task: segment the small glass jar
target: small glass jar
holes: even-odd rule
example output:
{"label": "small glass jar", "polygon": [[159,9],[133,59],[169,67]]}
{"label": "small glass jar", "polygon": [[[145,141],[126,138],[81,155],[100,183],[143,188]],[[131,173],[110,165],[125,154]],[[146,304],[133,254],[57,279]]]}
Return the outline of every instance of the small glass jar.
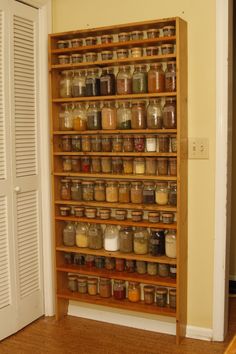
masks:
{"label": "small glass jar", "polygon": [[167,296],[168,290],[165,288],[157,288],[156,291],[156,305],[160,307],[166,307],[167,305]]}
{"label": "small glass jar", "polygon": [[176,309],[176,289],[170,289],[169,292],[169,304],[170,308],[175,309]]}
{"label": "small glass jar", "polygon": [[155,184],[152,182],[144,182],[143,185],[143,203],[146,204],[154,204],[155,202]]}
{"label": "small glass jar", "polygon": [[106,257],[105,260],[105,269],[108,270],[114,270],[115,268],[115,258],[111,257]]}
{"label": "small glass jar", "polygon": [[156,38],[160,37],[160,30],[155,28],[151,29],[149,29],[145,32],[147,32],[147,38],[150,39]]}
{"label": "small glass jar", "polygon": [[85,104],[80,102],[81,103],[75,103],[73,113],[73,129],[79,131],[83,131],[87,129],[87,118]]}
{"label": "small glass jar", "polygon": [[60,109],[59,116],[59,120],[60,130],[64,131],[73,130],[73,116],[71,106],[70,104],[61,104]]}
{"label": "small glass jar", "polygon": [[123,170],[123,166],[122,159],[121,157],[112,157],[112,173],[115,174],[122,174]]}
{"label": "small glass jar", "polygon": [[98,130],[102,129],[101,118],[101,112],[100,103],[98,102],[90,102],[87,111],[87,129],[90,130]]}
{"label": "small glass jar", "polygon": [[132,77],[130,69],[130,66],[120,66],[119,69],[116,79],[116,91],[118,95],[123,95],[132,93]]}
{"label": "small glass jar", "polygon": [[62,200],[70,200],[71,198],[71,181],[68,179],[61,179],[61,185],[60,192],[60,196]]}
{"label": "small glass jar", "polygon": [[115,152],[122,152],[123,148],[123,137],[120,135],[113,135],[112,140],[112,151]]}
{"label": "small glass jar", "polygon": [[60,215],[63,216],[69,216],[70,214],[70,207],[62,206],[58,209],[60,209]]}
{"label": "small glass jar", "polygon": [[79,38],[75,38],[71,40],[71,44],[72,48],[79,47],[79,46],[83,46],[83,39]]}
{"label": "small glass jar", "polygon": [[117,59],[123,59],[128,58],[129,54],[129,53],[128,49],[121,48],[116,50]]}
{"label": "small glass jar", "polygon": [[149,243],[149,251],[150,255],[156,257],[165,255],[165,235],[164,230],[160,229],[151,229],[151,233]]}
{"label": "small glass jar", "polygon": [[77,283],[77,277],[75,275],[71,274],[69,275],[68,273],[68,289],[73,292],[76,292],[78,290]]}
{"label": "small glass jar", "polygon": [[124,157],[123,160],[123,173],[126,174],[132,174],[133,172],[133,158],[131,157]]}
{"label": "small glass jar", "polygon": [[118,202],[121,203],[130,203],[130,183],[126,181],[123,181],[119,182],[118,198]]}
{"label": "small glass jar", "polygon": [[109,101],[108,102],[104,102],[102,109],[102,129],[107,130],[115,130],[117,127],[117,118],[115,102]]}
{"label": "small glass jar", "polygon": [[169,193],[168,184],[164,182],[160,182],[156,183],[155,200],[158,205],[167,205],[168,203],[169,197]]}
{"label": "small glass jar", "polygon": [[100,85],[99,70],[97,69],[89,69],[87,72],[87,74],[85,82],[85,88],[86,96],[99,96],[100,94]]}
{"label": "small glass jar", "polygon": [[107,251],[118,251],[119,249],[119,231],[117,226],[115,225],[107,225],[104,232],[104,249]]}
{"label": "small glass jar", "polygon": [[62,151],[65,152],[70,152],[72,150],[71,137],[70,135],[63,135],[61,139],[62,145]]}
{"label": "small glass jar", "polygon": [[85,55],[86,62],[94,62],[98,60],[98,54],[95,52],[87,52]]}
{"label": "small glass jar", "polygon": [[132,89],[133,93],[146,93],[147,91],[147,74],[146,65],[142,65],[136,65],[134,66],[134,70],[132,78]]}
{"label": "small glass jar", "polygon": [[100,173],[102,169],[101,168],[101,158],[99,157],[92,157],[91,162],[91,168],[93,173]]}
{"label": "small glass jar", "polygon": [[165,248],[166,256],[172,258],[176,258],[176,232],[177,231],[169,229],[165,237]]}
{"label": "small glass jar", "polygon": [[148,252],[149,234],[148,230],[142,227],[137,227],[135,231],[134,232],[134,253],[137,254],[147,254]]}
{"label": "small glass jar", "polygon": [[100,94],[103,96],[110,95],[114,95],[115,93],[115,80],[114,69],[109,67],[108,68],[104,68],[102,69],[102,73],[100,79]]}
{"label": "small glass jar", "polygon": [[163,44],[161,45],[161,49],[162,55],[164,55],[173,54],[174,52],[174,45],[172,44]]}
{"label": "small glass jar", "polygon": [[74,215],[77,217],[84,217],[84,207],[75,207],[74,210]]}
{"label": "small glass jar", "polygon": [[176,90],[176,63],[174,62],[167,62],[167,66],[165,72],[165,91],[170,92],[175,92]]}
{"label": "small glass jar", "polygon": [[148,157],[146,158],[145,158],[146,174],[149,175],[154,175],[156,174],[157,166],[157,161],[155,157]]}
{"label": "small glass jar", "polygon": [[71,71],[66,70],[61,72],[61,76],[59,84],[59,94],[61,98],[68,98],[72,96],[72,82]]}
{"label": "small glass jar", "polygon": [[126,152],[133,152],[134,148],[134,142],[133,135],[124,135],[123,138],[123,151]]}
{"label": "small glass jar", "polygon": [[146,139],[146,151],[149,152],[156,152],[157,148],[157,140],[155,135],[148,136],[147,134]]}
{"label": "small glass jar", "polygon": [[88,156],[81,156],[81,171],[84,173],[89,173],[91,170],[91,158]]}
{"label": "small glass jar", "polygon": [[105,258],[100,256],[96,256],[95,259],[95,267],[99,269],[100,269],[104,268],[105,262]]}
{"label": "small glass jar", "polygon": [[81,294],[86,294],[87,292],[87,277],[83,276],[79,276],[77,279],[78,287],[78,292]]}
{"label": "small glass jar", "polygon": [[94,199],[94,182],[88,181],[83,181],[82,184],[82,200],[85,201],[93,201]]}
{"label": "small glass jar", "polygon": [[102,152],[111,152],[112,150],[112,140],[111,136],[107,135],[103,135],[102,138]]}
{"label": "small glass jar", "polygon": [[161,103],[160,99],[153,99],[149,101],[149,105],[147,107],[147,128],[152,129],[161,129],[163,124],[163,120],[162,113]]}
{"label": "small glass jar", "polygon": [[145,174],[145,159],[143,158],[134,158],[134,173],[137,174]]}
{"label": "small glass jar", "polygon": [[146,127],[146,106],[144,101],[137,101],[132,103],[132,107],[131,112],[132,113],[131,120],[131,128],[134,129],[145,129]]}
{"label": "small glass jar", "polygon": [[100,209],[99,212],[100,219],[105,220],[106,220],[110,219],[111,215],[111,210],[109,209]]}
{"label": "small glass jar", "polygon": [[101,157],[101,165],[102,173],[111,173],[112,171],[111,157]]}
{"label": "small glass jar", "polygon": [[132,227],[126,226],[120,228],[119,234],[120,252],[126,253],[130,253],[133,252],[133,232]]}
{"label": "small glass jar", "polygon": [[137,152],[145,152],[145,136],[143,135],[134,135],[134,151]]}
{"label": "small glass jar", "polygon": [[72,172],[80,172],[81,170],[80,157],[78,156],[71,156],[71,165],[72,169],[71,167]]}
{"label": "small glass jar", "polygon": [[148,221],[152,223],[159,223],[160,221],[160,213],[156,211],[152,211],[148,212]]}
{"label": "small glass jar", "polygon": [[117,128],[120,129],[131,129],[131,109],[130,102],[126,101],[119,102],[119,103],[117,111]]}
{"label": "small glass jar", "polygon": [[153,63],[155,64],[150,64],[150,68],[148,72],[148,92],[151,93],[160,93],[165,91],[165,72],[164,74],[162,63]]}
{"label": "small glass jar", "polygon": [[58,40],[57,43],[57,48],[60,49],[68,48],[69,46],[69,42],[66,40]]}
{"label": "small glass jar", "polygon": [[131,182],[131,203],[138,204],[143,202],[143,197],[142,182],[138,182],[139,181],[135,182]]}
{"label": "small glass jar", "polygon": [[137,222],[142,221],[143,217],[143,211],[142,211],[135,210],[131,211],[131,220],[135,222]]}
{"label": "small glass jar", "polygon": [[130,40],[130,34],[126,32],[122,32],[118,33],[118,41],[121,42],[125,42]]}
{"label": "small glass jar", "polygon": [[163,107],[163,128],[168,129],[172,129],[176,128],[177,123],[176,116],[176,99],[174,98],[169,97],[167,98],[166,99],[165,104]]}
{"label": "small glass jar", "polygon": [[88,231],[88,238],[89,242],[88,243],[88,247],[91,249],[101,249],[103,246],[103,233],[101,225],[97,224],[90,224]]}
{"label": "small glass jar", "polygon": [[175,34],[175,26],[165,26],[162,28],[163,32],[163,36],[167,37],[172,36],[176,35]]}
{"label": "small glass jar", "polygon": [[88,278],[87,285],[88,294],[91,295],[97,295],[98,291],[98,279],[96,278]]}
{"label": "small glass jar", "polygon": [[129,281],[128,290],[128,300],[131,302],[139,302],[140,300],[141,293],[140,288],[140,284],[137,282],[132,282],[134,281],[130,282]]}
{"label": "small glass jar", "polygon": [[134,273],[135,271],[135,261],[133,260],[126,260],[125,270],[129,273]]}
{"label": "small glass jar", "polygon": [[72,169],[71,156],[62,156],[62,168],[63,172],[70,172]]}
{"label": "small glass jar", "polygon": [[147,47],[146,50],[146,55],[149,56],[154,56],[159,54],[159,48],[154,46],[149,46],[151,47]]}
{"label": "small glass jar", "polygon": [[141,47],[134,47],[132,48],[131,49],[131,57],[136,58],[143,56],[143,48]]}
{"label": "small glass jar", "polygon": [[176,176],[177,174],[177,159],[175,158],[169,158],[169,175],[172,176]]}
{"label": "small glass jar", "polygon": [[158,275],[161,277],[168,277],[169,275],[169,266],[168,264],[160,263],[158,265]]}
{"label": "small glass jar", "polygon": [[145,261],[142,261],[136,260],[136,272],[139,274],[145,274],[147,271],[147,265]]}
{"label": "small glass jar", "polygon": [[157,275],[158,268],[158,264],[154,262],[148,262],[147,265],[147,272],[149,275],[153,275],[151,276]]}
{"label": "small glass jar", "polygon": [[76,232],[75,227],[73,222],[69,221],[69,223],[68,221],[63,229],[63,244],[66,246],[74,246],[75,244],[75,240]]}
{"label": "small glass jar", "polygon": [[176,206],[177,204],[177,185],[174,181],[173,183],[170,183],[169,198],[169,204],[172,206]]}
{"label": "small glass jar", "polygon": [[84,255],[80,254],[74,254],[73,259],[73,264],[78,265],[84,265],[85,263],[85,259]]}
{"label": "small glass jar", "polygon": [[81,137],[78,135],[73,135],[71,139],[72,149],[73,152],[80,152],[81,150]]}
{"label": "small glass jar", "polygon": [[171,144],[170,142],[171,148],[171,152],[176,153],[177,151],[177,139],[176,135],[171,135],[170,138]]}
{"label": "small glass jar", "polygon": [[105,190],[105,181],[100,180],[96,180],[98,181],[95,181],[94,192],[94,199],[95,201],[99,201],[100,202],[105,201],[106,197]]}
{"label": "small glass jar", "polygon": [[153,286],[146,285],[143,287],[144,295],[144,303],[150,305],[154,303],[155,297],[155,287]]}
{"label": "small glass jar", "polygon": [[85,38],[85,42],[86,46],[90,46],[98,44],[97,43],[97,38],[95,37],[90,37],[92,36]]}
{"label": "small glass jar", "polygon": [[114,299],[118,300],[122,300],[126,298],[126,288],[125,281],[123,280],[118,280],[114,279],[113,292]]}
{"label": "small glass jar", "polygon": [[116,258],[115,263],[115,267],[116,271],[123,272],[125,269],[125,259],[120,258]]}
{"label": "small glass jar", "polygon": [[92,149],[91,144],[91,136],[89,135],[83,135],[81,141],[81,147],[83,152],[91,152]]}
{"label": "small glass jar", "polygon": [[72,200],[81,201],[82,199],[82,192],[81,181],[77,179],[73,179],[72,181],[71,192],[71,198]]}
{"label": "small glass jar", "polygon": [[101,38],[101,43],[104,44],[112,43],[113,41],[113,35],[108,34],[106,35],[102,35]]}
{"label": "small glass jar", "polygon": [[115,219],[118,220],[126,220],[127,218],[127,212],[126,210],[118,209],[115,211]]}
{"label": "small glass jar", "polygon": [[100,278],[99,287],[99,291],[100,297],[104,298],[108,298],[111,297],[111,280],[108,278]]}
{"label": "small glass jar", "polygon": [[85,90],[85,70],[76,70],[75,69],[74,74],[72,81],[72,97],[84,97],[86,93]]}
{"label": "small glass jar", "polygon": [[176,265],[172,265],[172,263],[169,268],[169,274],[171,278],[176,279],[177,268]]}
{"label": "small glass jar", "polygon": [[71,54],[71,62],[72,64],[81,63],[83,62],[83,56],[82,54],[74,53],[75,54]]}
{"label": "small glass jar", "polygon": [[88,224],[79,222],[81,223],[77,223],[76,230],[76,246],[79,247],[84,248],[88,247]]}
{"label": "small glass jar", "polygon": [[159,158],[157,158],[157,171],[159,176],[167,176],[168,174],[168,159],[163,157],[163,158],[161,157]]}
{"label": "small glass jar", "polygon": [[118,183],[115,181],[107,181],[106,188],[106,200],[107,202],[116,203],[118,202]]}
{"label": "small glass jar", "polygon": [[86,267],[94,267],[95,263],[95,256],[91,255],[86,255],[85,258],[85,263]]}
{"label": "small glass jar", "polygon": [[144,36],[144,35],[143,31],[135,30],[131,32],[130,31],[131,40],[136,40],[134,41],[138,40],[142,40]]}
{"label": "small glass jar", "polygon": [[101,54],[101,59],[104,60],[109,60],[113,59],[113,52],[109,50],[104,50],[106,51],[102,51]]}
{"label": "small glass jar", "polygon": [[169,136],[167,135],[158,135],[158,140],[159,152],[169,152]]}
{"label": "small glass jar", "polygon": [[93,219],[97,218],[96,217],[97,212],[96,208],[86,208],[85,210],[85,214],[86,218]]}
{"label": "small glass jar", "polygon": [[162,222],[165,224],[169,224],[174,222],[174,214],[172,213],[162,213]]}
{"label": "small glass jar", "polygon": [[101,152],[102,149],[101,138],[99,135],[95,135],[91,136],[91,150],[94,152]]}

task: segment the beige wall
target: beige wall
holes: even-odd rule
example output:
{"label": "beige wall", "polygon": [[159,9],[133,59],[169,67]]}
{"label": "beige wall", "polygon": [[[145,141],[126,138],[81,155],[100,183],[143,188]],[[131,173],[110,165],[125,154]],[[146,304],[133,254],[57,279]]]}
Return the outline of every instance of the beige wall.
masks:
{"label": "beige wall", "polygon": [[210,145],[210,160],[189,160],[189,209],[189,227],[188,296],[188,325],[212,328],[213,278],[213,257],[214,223],[215,145],[215,0],[200,0],[196,1],[190,0],[146,0],[143,6],[135,0],[128,0],[121,2],[110,0],[91,1],[73,0],[53,0],[53,32],[57,32],[108,25],[161,18],[180,16],[188,22],[188,48],[189,62],[188,73],[189,91],[188,95],[189,137],[204,137],[209,138]]}

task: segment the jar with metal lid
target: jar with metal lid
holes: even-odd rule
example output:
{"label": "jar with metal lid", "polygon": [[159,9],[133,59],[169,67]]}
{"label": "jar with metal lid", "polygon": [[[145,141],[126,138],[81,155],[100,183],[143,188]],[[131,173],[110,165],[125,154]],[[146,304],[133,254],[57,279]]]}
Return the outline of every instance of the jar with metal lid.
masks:
{"label": "jar with metal lid", "polygon": [[95,219],[97,215],[97,211],[96,208],[85,208],[85,214],[86,218],[93,219]]}
{"label": "jar with metal lid", "polygon": [[123,138],[123,148],[124,152],[133,152],[134,148],[134,142],[133,135],[124,135]]}
{"label": "jar with metal lid", "polygon": [[134,70],[132,78],[132,89],[133,93],[146,93],[147,91],[147,72],[146,65],[144,64],[134,65]]}
{"label": "jar with metal lid", "polygon": [[115,267],[116,271],[123,272],[125,269],[125,259],[120,258],[116,258],[115,263]]}
{"label": "jar with metal lid", "polygon": [[143,31],[137,30],[132,31],[130,32],[131,40],[142,40],[144,36],[144,35]]}
{"label": "jar with metal lid", "polygon": [[166,44],[162,44],[161,46],[161,50],[163,56],[164,55],[173,54],[174,52],[174,44],[169,44],[170,43]]}
{"label": "jar with metal lid", "polygon": [[71,139],[72,147],[72,151],[75,152],[80,152],[81,150],[81,137],[78,135],[73,135]]}
{"label": "jar with metal lid", "polygon": [[177,123],[176,116],[176,99],[173,97],[170,97],[166,98],[165,104],[163,107],[163,128],[170,129],[172,129],[176,128]]}
{"label": "jar with metal lid", "polygon": [[132,47],[131,50],[131,57],[136,58],[143,56],[143,48],[141,47]]}
{"label": "jar with metal lid", "polygon": [[137,174],[145,174],[145,159],[141,157],[142,158],[134,158],[134,173]]}
{"label": "jar with metal lid", "polygon": [[97,295],[98,291],[98,279],[96,278],[88,278],[87,284],[88,292],[89,295]]}
{"label": "jar with metal lid", "polygon": [[113,52],[110,50],[104,50],[106,51],[102,51],[101,54],[101,59],[104,60],[109,60],[113,59]]}
{"label": "jar with metal lid", "polygon": [[143,185],[143,203],[146,204],[154,204],[155,202],[155,184],[152,182],[144,182]]}
{"label": "jar with metal lid", "polygon": [[118,300],[122,300],[126,298],[126,285],[124,280],[118,280],[114,279],[113,292],[114,299]]}
{"label": "jar with metal lid", "polygon": [[126,174],[132,174],[133,172],[133,158],[131,157],[123,157],[123,173]]}
{"label": "jar with metal lid", "polygon": [[94,173],[100,173],[101,171],[101,158],[99,157],[92,157],[91,162],[91,166],[93,174]]}
{"label": "jar with metal lid", "polygon": [[77,179],[72,179],[71,194],[71,198],[72,200],[81,201],[82,199],[82,192],[81,181]]}
{"label": "jar with metal lid", "polygon": [[118,198],[118,202],[121,203],[130,203],[130,183],[126,181],[120,181],[119,183]]}
{"label": "jar with metal lid", "polygon": [[102,173],[111,173],[112,171],[111,157],[101,157],[101,163]]}
{"label": "jar with metal lid", "polygon": [[86,62],[94,62],[98,60],[98,54],[95,52],[86,52],[85,56]]}
{"label": "jar with metal lid", "polygon": [[158,182],[156,183],[155,200],[158,205],[166,205],[168,204],[169,196],[169,191],[168,184],[165,182]]}
{"label": "jar with metal lid", "polygon": [[115,203],[118,202],[118,183],[115,181],[107,181],[106,188],[106,201],[109,202]]}
{"label": "jar with metal lid", "polygon": [[87,129],[92,130],[98,130],[102,129],[101,118],[101,112],[100,103],[98,102],[90,102],[87,111]]}
{"label": "jar with metal lid", "polygon": [[83,181],[82,184],[82,200],[85,201],[93,201],[94,199],[94,182],[90,181]]}
{"label": "jar with metal lid", "polygon": [[117,59],[123,59],[128,58],[129,54],[129,53],[128,49],[121,48],[116,50]]}
{"label": "jar with metal lid", "polygon": [[123,149],[123,137],[120,135],[113,135],[112,140],[112,151],[115,152],[121,152]]}
{"label": "jar with metal lid", "polygon": [[81,63],[83,62],[83,55],[78,53],[73,53],[75,54],[71,54],[71,62],[72,64]]}
{"label": "jar with metal lid", "polygon": [[115,225],[106,225],[106,227],[104,233],[104,249],[107,251],[118,251],[119,249],[119,230],[117,226]]}
{"label": "jar with metal lid", "polygon": [[113,130],[117,128],[117,118],[115,102],[111,101],[110,102],[108,101],[109,102],[104,102],[102,109],[102,129],[107,130]]}
{"label": "jar with metal lid", "polygon": [[155,135],[147,135],[146,138],[146,151],[149,152],[156,152],[157,148],[157,140]]}
{"label": "jar with metal lid", "polygon": [[134,135],[134,151],[137,152],[145,152],[145,136],[143,135]]}
{"label": "jar with metal lid", "polygon": [[74,213],[76,217],[84,217],[84,207],[75,207],[74,209]]}
{"label": "jar with metal lid", "polygon": [[119,42],[125,42],[130,40],[130,34],[126,32],[122,32],[118,33],[118,38]]}
{"label": "jar with metal lid", "polygon": [[76,246],[79,247],[84,248],[88,247],[88,224],[80,222],[78,222],[76,228]]}
{"label": "jar with metal lid", "polygon": [[130,66],[120,66],[119,69],[116,79],[116,91],[118,95],[123,95],[132,93],[132,77],[130,69]]}
{"label": "jar with metal lid", "polygon": [[158,268],[158,264],[155,262],[148,262],[147,265],[147,273],[150,275],[157,275]]}
{"label": "jar with metal lid", "polygon": [[70,200],[71,198],[71,181],[68,179],[61,179],[61,185],[60,192],[60,196],[62,200]]}
{"label": "jar with metal lid", "polygon": [[135,265],[136,267],[135,262],[136,264],[135,260],[128,260],[127,258],[126,262],[125,269],[128,273],[132,273],[135,272]]}
{"label": "jar with metal lid", "polygon": [[148,252],[149,234],[148,230],[146,228],[142,227],[137,227],[134,232],[134,253],[137,254],[147,254]]}
{"label": "jar with metal lid", "polygon": [[71,156],[71,160],[72,172],[80,172],[81,169],[80,158],[79,156]]}
{"label": "jar with metal lid", "polygon": [[89,173],[91,169],[91,158],[88,156],[81,156],[81,171],[84,173]]}
{"label": "jar with metal lid", "polygon": [[165,91],[170,92],[175,92],[176,90],[176,63],[174,62],[167,62],[167,66],[165,72]]}
{"label": "jar with metal lid", "polygon": [[158,38],[160,35],[160,29],[154,28],[150,29],[149,29],[145,32],[147,32],[147,38],[152,39],[150,38],[154,39],[152,38]]}
{"label": "jar with metal lid", "polygon": [[64,253],[64,260],[66,264],[73,264],[74,257],[73,253],[69,253],[68,252]]}
{"label": "jar with metal lid", "polygon": [[72,169],[71,156],[62,156],[62,168],[63,172],[70,172]]}
{"label": "jar with metal lid", "polygon": [[170,268],[168,264],[160,263],[158,265],[158,275],[161,277],[168,277],[169,275],[169,270]]}
{"label": "jar with metal lid", "polygon": [[78,293],[82,294],[86,294],[87,292],[87,277],[83,276],[79,276],[77,279],[78,287]]}
{"label": "jar with metal lid", "polygon": [[102,152],[111,152],[112,150],[112,140],[111,136],[107,135],[103,135],[101,139],[102,147]]}
{"label": "jar with metal lid", "polygon": [[120,129],[131,129],[131,109],[130,102],[128,101],[121,101],[123,102],[119,102],[117,112],[117,128]]}
{"label": "jar with metal lid", "polygon": [[87,74],[85,82],[85,88],[86,96],[99,96],[100,94],[100,85],[99,70],[97,69],[89,69],[88,71],[87,69]]}
{"label": "jar with metal lid", "polygon": [[177,174],[177,158],[169,158],[169,175],[172,176],[176,176]]}
{"label": "jar with metal lid", "polygon": [[105,220],[106,220],[110,219],[111,215],[111,210],[109,209],[100,209],[99,212],[100,219]]}
{"label": "jar with metal lid", "polygon": [[167,135],[158,135],[158,140],[159,152],[169,152],[169,136]]}
{"label": "jar with metal lid", "polygon": [[157,166],[156,168],[157,164],[157,161],[155,157],[148,157],[146,158],[145,158],[146,174],[149,175],[154,175],[156,174]]}
{"label": "jar with metal lid", "polygon": [[84,265],[85,263],[85,256],[82,254],[74,254],[73,259],[73,264],[80,265]]}
{"label": "jar with metal lid", "polygon": [[122,159],[121,157],[112,157],[112,173],[115,174],[122,174],[123,170],[123,166]]}
{"label": "jar with metal lid", "polygon": [[73,129],[75,130],[82,131],[87,129],[87,118],[85,104],[80,102],[81,103],[75,103],[73,113]]}
{"label": "jar with metal lid", "polygon": [[86,46],[90,46],[98,44],[97,43],[97,37],[94,37],[90,36],[85,38],[85,42]]}
{"label": "jar with metal lid", "polygon": [[131,203],[138,204],[143,202],[143,197],[142,182],[137,181],[135,182],[131,182]]}
{"label": "jar with metal lid", "polygon": [[177,231],[169,229],[165,237],[165,248],[166,256],[172,258],[176,258],[176,232]]}
{"label": "jar with metal lid", "polygon": [[108,298],[111,297],[111,280],[108,278],[100,278],[99,287],[99,292],[100,296],[104,298]]}
{"label": "jar with metal lid", "polygon": [[174,181],[173,183],[170,183],[169,196],[169,204],[173,206],[176,206],[177,204],[177,185]]}
{"label": "jar with metal lid", "polygon": [[75,244],[75,238],[76,232],[75,227],[73,222],[69,221],[70,222],[67,222],[65,227],[63,229],[63,244],[66,246],[74,246]]}
{"label": "jar with metal lid", "polygon": [[100,152],[102,150],[101,137],[100,135],[92,135],[91,138],[91,150],[94,152]]}
{"label": "jar with metal lid", "polygon": [[114,85],[116,84],[115,81],[114,69],[110,67],[108,67],[102,69],[102,73],[100,79],[100,93],[102,96],[109,95],[114,95],[115,93],[116,86]]}
{"label": "jar with metal lid", "polygon": [[126,210],[118,209],[115,211],[115,219],[118,220],[125,220],[127,217],[127,212]]}
{"label": "jar with metal lid", "polygon": [[173,153],[177,152],[177,139],[176,135],[170,135],[170,142],[171,148],[171,152],[175,152]]}
{"label": "jar with metal lid", "polygon": [[64,135],[61,137],[62,147],[62,151],[65,152],[70,152],[72,150],[71,137],[70,135]]}
{"label": "jar with metal lid", "polygon": [[68,289],[73,292],[76,292],[78,290],[77,285],[77,279],[76,275],[69,273],[68,274]]}
{"label": "jar with metal lid", "polygon": [[172,36],[176,35],[175,34],[175,26],[171,26],[171,25],[169,26],[165,26],[162,28],[163,32],[163,36],[167,37]]}
{"label": "jar with metal lid", "polygon": [[147,265],[145,261],[142,261],[136,260],[136,272],[139,274],[145,274],[147,271]]}
{"label": "jar with metal lid", "polygon": [[149,105],[147,107],[147,128],[152,129],[161,129],[163,124],[162,110],[161,105],[161,100],[159,99],[153,99],[149,101]]}
{"label": "jar with metal lid", "polygon": [[120,227],[119,234],[120,252],[126,253],[130,253],[133,252],[133,232],[132,227],[128,226]]}
{"label": "jar with metal lid", "polygon": [[72,112],[71,105],[66,103],[67,104],[62,104],[60,105],[59,118],[59,122],[60,130],[73,130],[73,116]]}
{"label": "jar with metal lid", "polygon": [[64,98],[68,98],[72,96],[72,82],[71,71],[66,70],[61,72],[61,75],[59,83],[59,93],[60,97]]}
{"label": "jar with metal lid", "polygon": [[174,222],[174,214],[172,213],[162,213],[162,222],[166,224],[169,224]]}
{"label": "jar with metal lid", "polygon": [[160,256],[165,255],[165,235],[164,230],[160,229],[151,229],[151,233],[149,241],[149,251],[150,255],[155,256]]}
{"label": "jar with metal lid", "polygon": [[105,262],[105,258],[101,256],[96,256],[95,259],[95,267],[99,269],[100,269],[104,268]]}
{"label": "jar with metal lid", "polygon": [[176,277],[177,268],[176,265],[171,264],[169,268],[169,273],[170,277],[175,279]]}
{"label": "jar with metal lid", "polygon": [[82,151],[85,152],[91,152],[91,136],[89,135],[83,135],[81,139],[81,143]]}
{"label": "jar with metal lid", "polygon": [[70,214],[70,207],[64,206],[60,206],[59,210],[60,208],[60,215],[63,216],[69,216]]}
{"label": "jar with metal lid", "polygon": [[95,263],[95,256],[91,255],[86,255],[85,258],[85,263],[86,267],[94,267]]}
{"label": "jar with metal lid", "polygon": [[137,222],[142,221],[143,217],[143,211],[136,210],[132,210],[131,213],[131,220],[135,222]]}
{"label": "jar with metal lid", "polygon": [[158,159],[157,157],[157,171],[159,176],[164,176],[168,175],[168,158],[163,157],[159,157]]}
{"label": "jar with metal lid", "polygon": [[132,103],[131,114],[132,112],[131,119],[131,128],[134,129],[145,129],[146,127],[146,106],[144,101],[135,101]]}
{"label": "jar with metal lid", "polygon": [[69,42],[66,40],[58,40],[57,43],[57,48],[60,49],[68,48],[69,46]]}
{"label": "jar with metal lid", "polygon": [[155,297],[155,288],[154,286],[146,285],[143,287],[144,295],[144,303],[150,305],[154,303]]}
{"label": "jar with metal lid", "polygon": [[148,72],[148,92],[151,93],[160,93],[165,91],[165,72],[164,74],[162,63],[152,63],[154,64],[150,64],[150,68]]}
{"label": "jar with metal lid", "polygon": [[167,295],[168,291],[167,288],[157,288],[156,291],[156,305],[160,307],[166,307],[167,305]]}
{"label": "jar with metal lid", "polygon": [[175,309],[176,309],[176,289],[170,289],[169,292],[169,304],[170,308]]}
{"label": "jar with metal lid", "polygon": [[89,241],[88,246],[90,249],[101,249],[103,246],[103,233],[101,225],[97,224],[90,224],[88,231],[88,237]]}
{"label": "jar with metal lid", "polygon": [[160,213],[157,211],[152,211],[148,212],[148,221],[152,223],[159,223],[160,221]]}
{"label": "jar with metal lid", "polygon": [[79,46],[83,46],[83,39],[81,38],[75,38],[71,40],[71,44],[72,48],[79,47]]}
{"label": "jar with metal lid", "polygon": [[133,282],[129,282],[128,289],[128,300],[131,302],[138,302],[140,301],[141,293],[140,288],[140,284],[137,282],[131,281]]}
{"label": "jar with metal lid", "polygon": [[108,270],[114,270],[115,268],[115,258],[111,257],[105,257],[105,269]]}
{"label": "jar with metal lid", "polygon": [[72,81],[72,96],[75,97],[84,97],[86,93],[85,90],[85,81],[86,79],[85,74],[85,70],[76,70],[75,69],[74,74]]}
{"label": "jar with metal lid", "polygon": [[105,201],[106,197],[105,192],[105,181],[100,180],[96,180],[95,182],[94,191],[94,200],[97,201]]}
{"label": "jar with metal lid", "polygon": [[104,44],[112,43],[113,41],[113,35],[107,34],[103,35],[101,37],[101,43]]}
{"label": "jar with metal lid", "polygon": [[149,56],[154,56],[159,54],[159,47],[151,46],[150,46],[146,48],[146,55]]}

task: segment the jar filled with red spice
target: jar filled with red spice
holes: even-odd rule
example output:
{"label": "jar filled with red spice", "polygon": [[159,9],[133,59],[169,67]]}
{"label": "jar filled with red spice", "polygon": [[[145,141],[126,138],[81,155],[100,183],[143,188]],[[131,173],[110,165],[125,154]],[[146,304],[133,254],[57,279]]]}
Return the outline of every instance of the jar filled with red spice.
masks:
{"label": "jar filled with red spice", "polygon": [[164,92],[165,90],[165,72],[164,74],[162,63],[152,63],[154,64],[150,64],[150,68],[148,72],[148,92],[151,93],[157,93]]}

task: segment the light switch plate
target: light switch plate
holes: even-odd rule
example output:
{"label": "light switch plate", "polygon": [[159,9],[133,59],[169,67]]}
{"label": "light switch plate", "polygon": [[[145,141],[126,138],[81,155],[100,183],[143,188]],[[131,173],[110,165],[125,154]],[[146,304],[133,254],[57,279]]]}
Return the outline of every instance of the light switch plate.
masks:
{"label": "light switch plate", "polygon": [[188,158],[191,159],[209,159],[209,139],[207,138],[189,138],[188,141]]}

